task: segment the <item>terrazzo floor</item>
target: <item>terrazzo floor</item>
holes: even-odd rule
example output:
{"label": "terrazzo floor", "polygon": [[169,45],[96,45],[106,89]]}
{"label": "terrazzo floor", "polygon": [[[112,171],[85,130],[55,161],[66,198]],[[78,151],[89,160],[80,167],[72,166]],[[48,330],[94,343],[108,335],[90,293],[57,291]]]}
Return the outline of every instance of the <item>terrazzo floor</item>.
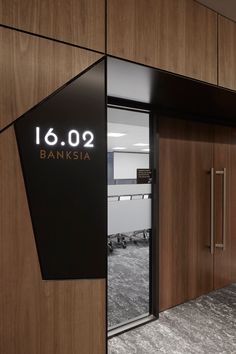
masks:
{"label": "terrazzo floor", "polygon": [[108,345],[108,354],[155,354],[159,353],[172,354],[236,354],[236,283],[224,288],[210,293],[166,311],[162,312],[159,319],[146,325],[130,331],[109,340]]}

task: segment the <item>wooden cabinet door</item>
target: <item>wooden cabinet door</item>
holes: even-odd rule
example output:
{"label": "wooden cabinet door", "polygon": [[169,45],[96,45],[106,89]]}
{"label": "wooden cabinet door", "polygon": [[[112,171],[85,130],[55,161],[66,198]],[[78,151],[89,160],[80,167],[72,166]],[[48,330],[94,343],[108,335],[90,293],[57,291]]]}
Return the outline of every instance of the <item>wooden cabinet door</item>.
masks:
{"label": "wooden cabinet door", "polygon": [[230,178],[232,172],[232,168],[230,159],[231,145],[232,130],[230,127],[214,126],[214,205],[214,289],[221,288],[227,285],[231,282],[231,238],[232,236],[230,224],[230,200],[234,193],[231,193]]}
{"label": "wooden cabinet door", "polygon": [[159,127],[159,166],[160,188],[159,194],[160,212],[160,246],[160,310],[166,309],[196,297],[213,289],[213,256],[210,251],[211,219],[211,180],[210,169],[213,164],[213,133],[212,126],[196,122],[161,117]]}
{"label": "wooden cabinet door", "polygon": [[219,79],[219,85],[236,91],[236,30],[236,23],[224,17],[219,15],[218,26],[218,52],[219,52],[218,56],[219,76],[218,81]]}

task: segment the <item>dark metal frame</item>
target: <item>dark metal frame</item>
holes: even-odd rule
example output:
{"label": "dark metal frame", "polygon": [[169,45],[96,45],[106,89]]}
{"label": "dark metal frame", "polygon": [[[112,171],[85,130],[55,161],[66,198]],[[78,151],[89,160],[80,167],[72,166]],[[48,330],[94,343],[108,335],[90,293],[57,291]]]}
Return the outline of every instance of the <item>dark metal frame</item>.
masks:
{"label": "dark metal frame", "polygon": [[[148,322],[155,320],[159,318],[159,230],[157,226],[159,219],[159,184],[158,161],[159,157],[158,150],[159,141],[158,143],[157,122],[157,118],[155,110],[153,106],[148,104],[109,96],[107,100],[107,107],[112,108],[143,113],[149,113],[149,130],[150,152],[150,167],[153,173],[152,180],[152,229],[149,246],[149,259],[150,263],[149,268],[149,311],[149,316],[144,315],[132,320],[125,322],[111,330],[108,329],[108,318],[107,321],[108,339],[114,336],[143,325]],[[107,288],[107,297],[108,295],[108,286]],[[108,317],[108,310],[107,312],[107,319]]]}

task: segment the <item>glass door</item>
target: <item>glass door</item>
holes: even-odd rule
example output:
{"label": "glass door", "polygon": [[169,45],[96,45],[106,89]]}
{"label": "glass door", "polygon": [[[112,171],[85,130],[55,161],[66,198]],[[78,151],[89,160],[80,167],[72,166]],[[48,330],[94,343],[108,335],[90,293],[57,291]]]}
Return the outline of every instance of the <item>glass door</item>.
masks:
{"label": "glass door", "polygon": [[150,263],[150,245],[152,218],[152,179],[150,165],[150,113],[118,107],[108,107],[108,125],[107,129],[108,149],[107,155],[108,187],[108,234],[107,238],[108,256],[108,329],[112,330],[148,317],[150,313],[150,282],[151,276]]}

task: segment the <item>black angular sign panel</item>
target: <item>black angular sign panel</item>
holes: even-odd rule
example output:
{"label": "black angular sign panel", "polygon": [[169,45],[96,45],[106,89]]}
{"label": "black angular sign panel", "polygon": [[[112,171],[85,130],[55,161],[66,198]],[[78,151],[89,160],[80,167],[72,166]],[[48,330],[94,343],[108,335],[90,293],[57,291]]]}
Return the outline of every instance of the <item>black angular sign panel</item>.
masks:
{"label": "black angular sign panel", "polygon": [[15,128],[32,221],[43,279],[65,279],[102,278],[106,277],[106,125],[105,102],[105,61],[100,61],[88,70],[29,112],[16,122]]}

